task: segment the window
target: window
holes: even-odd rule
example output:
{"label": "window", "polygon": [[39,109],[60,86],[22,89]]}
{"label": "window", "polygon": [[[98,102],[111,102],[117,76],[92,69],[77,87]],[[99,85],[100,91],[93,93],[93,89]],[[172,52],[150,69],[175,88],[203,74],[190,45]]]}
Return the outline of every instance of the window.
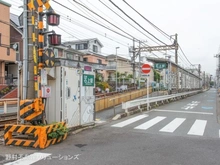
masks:
{"label": "window", "polygon": [[82,43],[84,44],[76,44],[76,50],[83,50],[88,49],[88,44],[86,43]]}
{"label": "window", "polygon": [[97,63],[100,64],[102,64],[102,60],[101,59],[97,59]]}
{"label": "window", "polygon": [[88,44],[86,43],[83,44],[84,49],[88,49]]}
{"label": "window", "polygon": [[115,62],[113,61],[108,61],[108,65],[113,66],[115,65]]}
{"label": "window", "polygon": [[93,45],[93,52],[98,52],[98,47],[95,45]]}
{"label": "window", "polygon": [[88,58],[86,57],[87,58],[83,58],[84,63],[85,62],[88,62]]}
{"label": "window", "polygon": [[9,57],[10,53],[10,48],[7,48],[7,54]]}
{"label": "window", "polygon": [[66,58],[68,59],[72,59],[73,61],[73,55],[69,53],[66,53]]}
{"label": "window", "polygon": [[71,95],[71,91],[70,87],[67,87],[67,89],[66,93],[67,91],[66,95],[67,99],[69,99]]}

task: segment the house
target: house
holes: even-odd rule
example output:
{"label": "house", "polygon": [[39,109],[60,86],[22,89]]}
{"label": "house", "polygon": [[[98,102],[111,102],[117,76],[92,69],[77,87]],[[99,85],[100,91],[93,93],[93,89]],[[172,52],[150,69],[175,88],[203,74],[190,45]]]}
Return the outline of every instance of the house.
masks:
{"label": "house", "polygon": [[11,42],[10,32],[11,28],[10,17],[10,7],[11,5],[3,1],[0,1],[0,28],[1,26],[0,31],[0,84],[8,84],[13,83],[13,75],[18,73],[13,71],[17,71],[15,61],[16,63],[16,45],[14,45],[13,50],[10,45],[11,45],[10,40]]}
{"label": "house", "polygon": [[18,28],[21,26],[19,20],[19,16],[12,13],[10,13],[10,37],[11,35],[10,40],[11,47],[15,49],[16,51],[16,60],[18,61],[22,61],[23,59],[23,41],[22,37],[23,33],[22,28]]}
{"label": "house", "polygon": [[71,48],[81,52],[84,53],[83,58],[83,62],[88,63],[97,64],[95,67],[96,73],[101,75],[103,81],[107,80],[107,74],[104,66],[107,64],[105,56],[101,55],[101,49],[103,46],[103,44],[96,38],[92,38],[90,39],[78,40],[65,42],[62,44],[64,44],[69,47],[71,47]]}
{"label": "house", "polygon": [[[103,56],[97,57],[99,55],[94,56],[94,55],[91,56],[80,51],[74,49],[70,47],[63,44],[58,46],[53,46],[54,56],[55,54],[56,61],[55,63],[63,62],[65,61],[67,63],[71,63],[71,66],[76,67],[80,67],[82,68],[87,65],[92,66],[93,70],[105,70],[106,63],[105,65],[104,59],[100,59]],[[101,60],[100,63],[97,63],[97,60],[92,59],[94,58],[99,58],[97,59]],[[87,60],[83,59],[86,58],[87,58]],[[102,61],[104,62],[101,62]]]}
{"label": "house", "polygon": [[[110,55],[106,56],[107,63],[106,70],[108,78],[108,81],[115,81],[116,71],[116,69],[118,73],[123,74],[126,76],[130,75],[128,74],[133,74],[131,65],[130,60],[127,59],[122,57],[118,56],[111,54],[113,55]],[[116,66],[117,64],[117,68]]]}
{"label": "house", "polygon": [[99,54],[101,53],[101,49],[103,46],[101,42],[96,38],[90,38],[92,39],[77,40],[73,41],[69,41],[62,43],[68,46],[69,44],[73,49],[78,50],[84,53],[99,53]]}
{"label": "house", "polygon": [[[87,54],[83,56],[83,60],[84,62],[93,63],[97,63],[95,64],[103,66],[107,65],[106,57],[102,55],[93,53],[94,54]],[[101,75],[102,79],[102,81],[107,81],[108,75],[107,76],[107,71],[106,71],[104,67],[104,69],[102,68],[98,69],[96,69],[96,73]]]}

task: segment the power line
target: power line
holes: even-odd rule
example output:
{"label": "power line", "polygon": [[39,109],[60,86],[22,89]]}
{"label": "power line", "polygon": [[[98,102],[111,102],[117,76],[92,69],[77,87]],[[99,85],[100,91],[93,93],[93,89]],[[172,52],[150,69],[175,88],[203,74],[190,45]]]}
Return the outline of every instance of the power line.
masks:
{"label": "power line", "polygon": [[132,18],[120,8],[113,2],[110,0],[109,1],[117,8],[130,19],[134,22],[146,32],[152,36],[154,38],[165,45],[168,45],[166,44],[162,41],[156,37],[151,33],[144,28]]}
{"label": "power line", "polygon": [[[79,38],[78,38],[70,32],[69,33],[66,29],[62,28],[59,26],[58,28],[60,29],[71,36],[78,39],[79,41],[83,41]],[[111,53],[103,53],[102,51],[102,55],[103,54],[109,55]],[[112,48],[110,46],[107,47]],[[111,50],[113,49],[108,49]]]}
{"label": "power line", "polygon": [[[121,29],[116,26],[107,20],[96,13],[90,9],[85,5],[78,3],[80,2],[73,1],[76,3],[82,6],[94,14],[101,18],[115,27],[127,34],[135,39],[139,42],[139,40],[126,32],[125,32]],[[147,37],[149,38],[148,35]],[[144,44],[146,45],[145,42]],[[155,42],[155,41],[154,40],[154,42]],[[148,45],[147,44],[147,46],[148,46]]]}
{"label": "power line", "polygon": [[81,41],[80,39],[75,36],[73,36],[73,35],[62,28],[58,26],[56,27],[62,30],[68,34],[74,37],[75,38],[76,38]]}
{"label": "power line", "polygon": [[71,23],[75,25],[90,31],[99,35],[110,40],[119,44],[127,47],[128,43],[125,44],[120,42],[113,39],[114,37],[112,38],[108,37],[106,33],[104,34],[99,33],[97,29],[96,31],[93,27],[89,28],[89,25],[84,26],[83,24],[78,21],[74,21],[74,19],[70,18],[72,17],[66,16],[68,17],[67,19],[64,15],[63,17],[63,13],[59,12],[57,13],[61,14],[61,18],[62,18]]}
{"label": "power line", "polygon": [[[100,9],[96,7],[91,3],[90,4],[89,0],[86,0],[89,4],[95,8],[95,10],[100,11],[102,16],[104,16],[104,15],[113,22],[115,23],[113,24],[118,24],[118,25],[120,24],[116,21],[114,20],[116,19],[114,19],[105,13],[100,10]],[[127,29],[127,27],[125,27],[122,25],[120,25],[121,28],[126,30],[128,33],[128,30],[131,35],[131,32],[132,34],[133,33],[132,35],[134,35],[134,34],[133,31],[131,31],[133,32],[129,31],[130,29]],[[81,2],[83,1],[79,0],[81,3],[85,5],[86,6],[84,3]]]}
{"label": "power line", "polygon": [[[70,32],[73,32],[73,28],[69,28],[68,26],[62,26],[62,25],[60,26],[64,28],[60,29],[62,30],[66,33],[70,35],[75,38],[76,38],[76,34],[72,35],[74,34]],[[81,36],[87,36],[86,37],[87,38],[89,37],[84,34],[85,33],[81,34],[83,33],[79,31],[74,29],[78,35],[80,32]],[[111,51],[113,46],[108,46],[110,45],[112,45],[107,42],[103,42],[106,43],[105,46],[106,47],[108,47],[110,51],[110,47],[111,49]],[[123,46],[128,47],[127,45],[123,45]],[[68,33],[67,30],[70,30]],[[81,40],[79,38],[76,39]],[[65,31],[64,29],[65,27]],[[84,38],[86,38],[84,37],[82,37]]]}
{"label": "power line", "polygon": [[96,24],[98,24],[98,25],[103,27],[121,36],[130,40],[134,39],[132,38],[134,37],[130,38],[129,37],[114,30],[110,29],[110,28],[103,25],[85,16],[73,10],[68,7],[67,7],[64,5],[60,3],[55,0],[52,0],[52,1],[65,8],[79,15],[84,18],[85,18],[90,21]]}
{"label": "power line", "polygon": [[192,64],[188,59],[180,46],[179,44],[179,47],[181,51],[189,63],[192,65]]}
{"label": "power line", "polygon": [[132,9],[137,13],[150,24],[156,29],[162,33],[160,34],[162,34],[168,38],[169,39],[171,39],[170,35],[169,35],[162,30],[150,21],[135,9],[129,4],[124,0],[123,0],[124,2],[125,3]]}
{"label": "power line", "polygon": [[124,33],[131,37],[136,39],[137,40],[139,40],[134,37],[120,28],[112,23],[101,16],[87,7],[84,5],[76,1],[73,1],[76,3],[82,6],[91,12],[96,15],[110,24]]}
{"label": "power line", "polygon": [[101,3],[114,13],[119,17],[122,19],[131,26],[137,30],[148,38],[154,42],[158,44],[158,43],[153,40],[148,36],[138,29],[133,25],[130,23],[125,19],[113,10],[108,6],[105,4],[100,0],[99,0]]}
{"label": "power line", "polygon": [[[85,16],[73,10],[68,7],[67,7],[64,5],[60,3],[55,0],[51,0],[63,7],[81,16],[82,17],[87,19],[93,22],[94,23],[95,23],[111,31],[119,35],[124,37],[125,38],[130,39],[128,40],[133,40],[133,37],[135,39],[137,40],[135,41],[139,41],[139,40],[129,34],[128,35],[132,37],[132,38],[131,38],[128,37],[114,30],[110,29],[110,28],[103,25]],[[145,42],[144,44],[146,45]]]}
{"label": "power line", "polygon": [[87,16],[92,19],[96,19],[95,20],[102,23],[103,25],[104,23],[97,18],[96,17],[92,17],[92,15],[86,10],[80,6],[78,6],[73,3],[69,0],[68,0],[70,4],[71,4],[81,11],[82,12]]}

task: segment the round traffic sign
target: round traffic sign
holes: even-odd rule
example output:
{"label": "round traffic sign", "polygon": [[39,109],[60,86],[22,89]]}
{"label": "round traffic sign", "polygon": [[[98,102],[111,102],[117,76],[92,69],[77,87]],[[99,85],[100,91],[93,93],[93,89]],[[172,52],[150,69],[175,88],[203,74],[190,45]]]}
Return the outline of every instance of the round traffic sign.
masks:
{"label": "round traffic sign", "polygon": [[48,93],[50,93],[50,88],[47,88],[46,91]]}
{"label": "round traffic sign", "polygon": [[148,64],[143,64],[142,67],[142,73],[148,74],[149,72],[150,74],[151,66]]}

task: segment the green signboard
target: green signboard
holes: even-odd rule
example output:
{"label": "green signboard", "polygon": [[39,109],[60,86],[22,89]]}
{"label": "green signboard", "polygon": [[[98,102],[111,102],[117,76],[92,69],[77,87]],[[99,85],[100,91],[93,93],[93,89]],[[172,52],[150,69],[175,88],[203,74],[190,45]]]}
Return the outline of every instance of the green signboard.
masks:
{"label": "green signboard", "polygon": [[83,83],[83,86],[93,86],[94,88],[95,78],[94,80],[94,75],[84,74],[83,75],[83,81],[82,79]]}
{"label": "green signboard", "polygon": [[166,63],[155,63],[154,65],[154,69],[166,69],[168,66],[168,64]]}

